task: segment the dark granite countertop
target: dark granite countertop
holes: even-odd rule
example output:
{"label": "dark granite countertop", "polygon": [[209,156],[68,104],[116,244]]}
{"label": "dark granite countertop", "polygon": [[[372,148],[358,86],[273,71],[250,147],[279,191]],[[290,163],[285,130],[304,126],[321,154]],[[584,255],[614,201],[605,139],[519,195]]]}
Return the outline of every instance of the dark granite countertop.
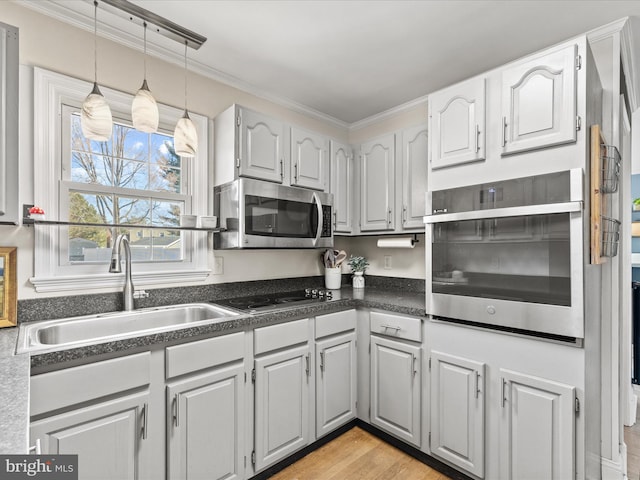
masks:
{"label": "dark granite countertop", "polygon": [[369,286],[362,290],[344,286],[335,300],[328,302],[279,309],[261,313],[245,314],[220,322],[172,330],[115,341],[39,354],[15,354],[18,329],[12,328],[0,330],[0,400],[5,405],[11,405],[10,414],[4,415],[0,425],[0,453],[26,453],[28,442],[28,403],[30,369],[50,367],[63,362],[79,361],[88,357],[143,349],[156,345],[177,342],[193,337],[220,335],[237,331],[251,330],[257,327],[280,323],[307,316],[314,316],[357,307],[389,311],[414,316],[425,316],[425,293],[420,291],[391,289],[384,287]]}

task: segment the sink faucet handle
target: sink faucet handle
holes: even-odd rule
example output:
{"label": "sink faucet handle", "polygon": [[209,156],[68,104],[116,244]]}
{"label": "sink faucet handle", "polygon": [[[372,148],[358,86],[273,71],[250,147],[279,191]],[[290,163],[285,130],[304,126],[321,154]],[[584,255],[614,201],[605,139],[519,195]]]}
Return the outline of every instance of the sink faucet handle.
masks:
{"label": "sink faucet handle", "polygon": [[144,290],[135,290],[133,294],[133,298],[136,299],[144,298],[148,298],[150,294]]}

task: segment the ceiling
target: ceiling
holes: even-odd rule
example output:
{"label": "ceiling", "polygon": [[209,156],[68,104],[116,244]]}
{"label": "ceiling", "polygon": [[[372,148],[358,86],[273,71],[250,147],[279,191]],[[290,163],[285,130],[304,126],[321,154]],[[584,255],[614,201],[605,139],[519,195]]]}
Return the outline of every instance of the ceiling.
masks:
{"label": "ceiling", "polygon": [[[417,100],[434,91],[558,42],[626,16],[640,16],[640,1],[604,1],[558,0],[551,1],[415,0],[131,0],[136,4],[208,38],[200,49],[188,52],[190,69],[266,98],[346,126],[352,125],[393,108]],[[93,29],[93,7],[91,2],[74,0],[17,0],[22,4],[89,30]],[[140,49],[140,27],[99,11],[102,35]],[[183,46],[151,32],[148,36],[149,53],[180,63]]]}

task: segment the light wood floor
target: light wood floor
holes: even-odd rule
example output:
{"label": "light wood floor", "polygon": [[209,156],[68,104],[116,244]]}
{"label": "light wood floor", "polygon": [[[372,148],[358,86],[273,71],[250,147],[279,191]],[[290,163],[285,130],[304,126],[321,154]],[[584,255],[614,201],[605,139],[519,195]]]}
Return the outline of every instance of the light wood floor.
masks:
{"label": "light wood floor", "polygon": [[640,408],[639,410],[639,414],[634,425],[630,427],[624,427],[624,439],[627,446],[627,478],[630,480],[640,480]]}
{"label": "light wood floor", "polygon": [[273,480],[448,480],[449,478],[358,427],[355,427],[270,478]]}

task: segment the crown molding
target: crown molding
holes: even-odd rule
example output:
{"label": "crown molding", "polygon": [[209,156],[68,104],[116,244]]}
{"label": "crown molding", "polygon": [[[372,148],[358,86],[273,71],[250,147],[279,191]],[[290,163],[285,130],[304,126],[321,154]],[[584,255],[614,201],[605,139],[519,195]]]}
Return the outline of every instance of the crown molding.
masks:
{"label": "crown molding", "polygon": [[348,124],[348,129],[350,133],[361,129],[381,122],[382,121],[419,106],[427,104],[429,95],[425,95],[389,109],[361,120]]}

